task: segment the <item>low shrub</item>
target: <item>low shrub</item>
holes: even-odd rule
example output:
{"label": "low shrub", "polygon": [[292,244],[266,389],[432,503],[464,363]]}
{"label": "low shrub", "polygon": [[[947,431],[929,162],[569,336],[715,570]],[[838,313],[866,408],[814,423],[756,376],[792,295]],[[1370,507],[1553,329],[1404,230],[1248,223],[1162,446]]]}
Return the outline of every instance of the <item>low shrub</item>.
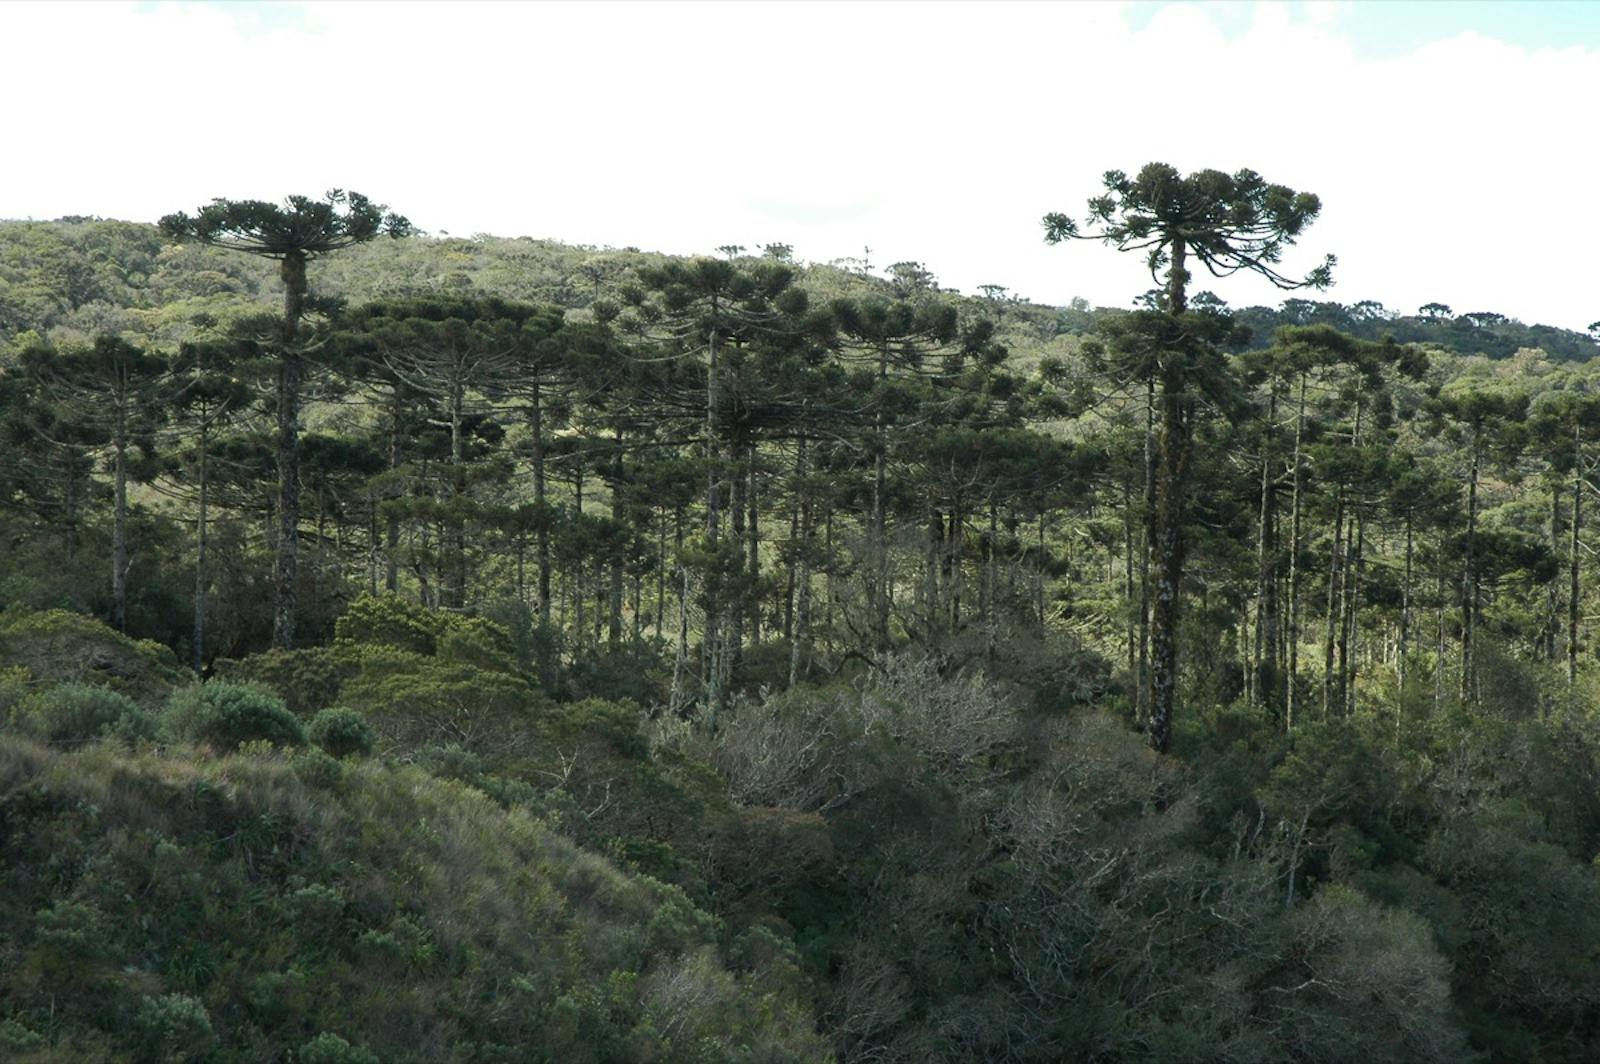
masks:
{"label": "low shrub", "polygon": [[283,700],[266,688],[256,684],[217,682],[180,689],[168,699],[162,722],[164,732],[173,740],[207,744],[220,752],[230,752],[247,742],[262,740],[281,746],[301,746],[306,740],[299,721],[286,707]]}
{"label": "low shrub", "polygon": [[13,726],[22,733],[53,744],[75,746],[100,738],[118,736],[134,739],[153,737],[154,726],[150,716],[128,696],[104,687],[78,682],[58,685],[26,699],[13,714]]}
{"label": "low shrub", "polygon": [[329,707],[318,712],[307,728],[307,738],[314,744],[335,758],[370,756],[375,744],[374,732],[360,713],[344,707]]}

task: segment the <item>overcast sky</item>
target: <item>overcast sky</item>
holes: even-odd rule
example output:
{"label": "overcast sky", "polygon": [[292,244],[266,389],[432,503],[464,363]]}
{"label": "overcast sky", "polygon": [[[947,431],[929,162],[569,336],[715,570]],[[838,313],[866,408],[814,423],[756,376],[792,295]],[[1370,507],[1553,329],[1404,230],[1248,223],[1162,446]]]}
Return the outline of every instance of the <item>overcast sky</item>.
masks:
{"label": "overcast sky", "polygon": [[[1044,246],[1039,217],[1051,209],[1080,214],[1105,170],[1163,160],[1184,169],[1245,167],[1322,197],[1324,212],[1285,263],[1303,270],[1331,250],[1340,261],[1330,299],[1376,299],[1408,313],[1429,300],[1580,329],[1600,317],[1597,112],[1600,108],[1600,3],[788,3],[364,4],[0,4],[0,97],[8,101],[0,157],[0,217],[52,218],[72,213],[147,220],[218,197],[271,199],[338,186],[366,192],[432,233],[520,235],[684,253],[784,241],[811,262],[870,253],[875,266],[918,259],[951,288],[1000,283],[1038,302],[1126,305],[1151,282],[1133,258],[1096,245]],[[1266,285],[1238,280],[1203,284],[1236,304],[1282,299]]]}

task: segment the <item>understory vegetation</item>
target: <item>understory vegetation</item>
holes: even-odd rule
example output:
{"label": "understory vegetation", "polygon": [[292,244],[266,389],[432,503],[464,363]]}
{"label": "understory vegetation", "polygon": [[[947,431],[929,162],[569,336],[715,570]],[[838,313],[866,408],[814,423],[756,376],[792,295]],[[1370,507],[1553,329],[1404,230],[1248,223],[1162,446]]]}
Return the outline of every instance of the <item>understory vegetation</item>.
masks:
{"label": "understory vegetation", "polygon": [[1593,337],[1430,304],[1414,316],[1304,299],[1235,311],[1196,287],[1204,268],[1261,271],[1288,289],[1325,287],[1332,261],[1298,278],[1277,266],[1321,204],[1249,172],[1184,174],[1155,165],[1107,177],[1086,218],[1046,217],[1049,241],[1095,240],[1149,255],[1155,288],[1128,311],[945,293],[920,263],[797,265],[784,244],[699,260],[492,238],[433,240],[354,192],[273,204],[221,201],[153,227],[88,219],[0,224],[0,1059],[20,1061],[1216,1061],[1587,1061],[1600,1058],[1600,685],[1588,564],[1600,398]]}

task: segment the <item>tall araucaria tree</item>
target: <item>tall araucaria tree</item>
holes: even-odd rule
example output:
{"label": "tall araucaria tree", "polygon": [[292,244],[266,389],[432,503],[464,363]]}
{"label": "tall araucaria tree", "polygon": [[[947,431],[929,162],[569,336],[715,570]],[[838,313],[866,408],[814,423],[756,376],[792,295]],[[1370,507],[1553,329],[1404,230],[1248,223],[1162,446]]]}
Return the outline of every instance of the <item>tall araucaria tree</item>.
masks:
{"label": "tall araucaria tree", "polygon": [[284,307],[276,374],[276,454],[278,470],[278,534],[273,633],[274,646],[289,648],[294,642],[296,565],[299,513],[298,443],[301,389],[308,354],[302,333],[302,321],[308,309],[307,266],[315,258],[386,235],[397,238],[411,233],[410,222],[359,193],[335,189],[319,200],[303,196],[289,196],[282,205],[260,201],[217,199],[192,215],[180,212],[161,218],[160,229],[167,238],[231,249],[278,261],[284,288]]}
{"label": "tall araucaria tree", "polygon": [[1192,362],[1210,362],[1203,350],[1207,328],[1188,329],[1189,260],[1193,257],[1217,277],[1242,272],[1256,273],[1280,288],[1323,287],[1331,283],[1332,255],[1302,279],[1291,278],[1278,269],[1282,254],[1321,211],[1317,196],[1270,183],[1249,169],[1230,174],[1206,169],[1186,176],[1165,163],[1149,163],[1133,178],[1118,170],[1104,174],[1104,193],[1089,200],[1086,227],[1061,212],[1043,218],[1048,243],[1091,238],[1127,251],[1144,251],[1152,276],[1164,285],[1160,311],[1171,318],[1171,343],[1163,344],[1151,366],[1156,424],[1153,459],[1147,466],[1147,540],[1154,580],[1151,608],[1151,688],[1148,726],[1152,747],[1164,752],[1170,743],[1178,667],[1177,628],[1186,550],[1187,476],[1192,455],[1197,397],[1189,379]]}
{"label": "tall araucaria tree", "polygon": [[168,386],[167,361],[114,336],[102,335],[91,347],[61,352],[40,345],[22,352],[22,364],[40,383],[43,397],[57,405],[69,422],[97,428],[110,445],[113,480],[113,524],[111,570],[111,623],[119,631],[126,631],[128,553],[127,530],[128,501],[127,490],[132,448],[139,443],[148,448],[154,423],[166,413],[163,389]]}

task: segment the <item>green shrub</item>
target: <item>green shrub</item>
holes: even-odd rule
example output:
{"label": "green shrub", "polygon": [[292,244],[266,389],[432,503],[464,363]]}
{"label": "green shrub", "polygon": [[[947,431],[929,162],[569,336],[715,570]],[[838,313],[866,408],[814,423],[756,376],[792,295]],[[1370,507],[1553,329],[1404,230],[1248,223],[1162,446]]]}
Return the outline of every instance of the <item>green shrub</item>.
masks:
{"label": "green shrub", "polygon": [[298,1059],[304,1064],[378,1064],[378,1057],[364,1048],[353,1046],[343,1038],[331,1032],[324,1032],[309,1041],[301,1048]]}
{"label": "green shrub", "polygon": [[306,741],[302,727],[280,698],[265,687],[256,684],[216,682],[180,689],[169,698],[164,714],[163,727],[168,736],[175,740],[206,744],[220,751],[231,751],[250,741],[263,740],[282,746],[300,746]]}
{"label": "green shrub", "polygon": [[253,681],[263,684],[279,694],[291,711],[305,716],[336,702],[345,675],[337,656],[326,646],[289,650],[275,648],[241,659],[218,662],[219,677],[231,681]]}
{"label": "green shrub", "polygon": [[67,610],[56,609],[39,612],[9,610],[0,615],[0,666],[22,666],[36,682],[49,683],[90,681],[140,697],[161,697],[188,675],[178,664],[170,648],[150,641],[130,639],[97,619]]}
{"label": "green shrub", "polygon": [[26,699],[13,718],[17,730],[50,743],[73,746],[111,735],[119,735],[131,738],[151,737],[154,725],[148,715],[129,697],[113,690],[91,684],[74,682],[59,685]]}
{"label": "green shrub", "polygon": [[295,773],[298,779],[307,786],[315,789],[330,790],[338,787],[344,776],[344,768],[340,761],[321,749],[314,746],[296,753],[292,762]]}
{"label": "green shrub", "polygon": [[370,755],[374,747],[375,737],[373,731],[361,714],[348,708],[331,707],[319,711],[307,729],[307,736],[311,742],[335,758]]}
{"label": "green shrub", "polygon": [[43,1049],[47,1042],[43,1036],[13,1019],[0,1022],[0,1050],[7,1053],[20,1054]]}
{"label": "green shrub", "polygon": [[185,1059],[197,1054],[213,1040],[213,1030],[210,1018],[201,1002],[186,994],[166,994],[158,997],[146,997],[141,1003],[134,1020],[134,1026],[145,1049],[159,1059]]}

